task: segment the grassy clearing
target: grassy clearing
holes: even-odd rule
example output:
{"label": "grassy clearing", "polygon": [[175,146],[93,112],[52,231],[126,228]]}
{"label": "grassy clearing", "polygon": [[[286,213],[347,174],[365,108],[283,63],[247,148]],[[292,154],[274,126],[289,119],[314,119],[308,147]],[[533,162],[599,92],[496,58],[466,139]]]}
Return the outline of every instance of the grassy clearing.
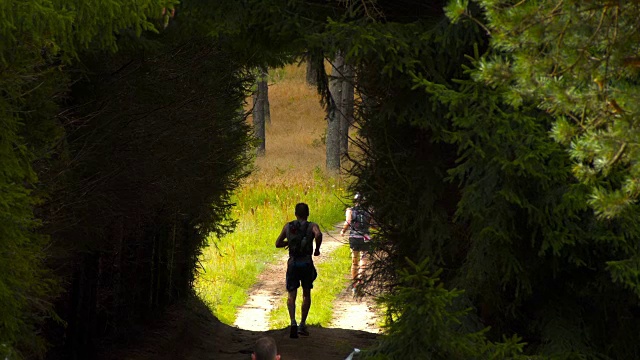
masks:
{"label": "grassy clearing", "polygon": [[265,186],[258,183],[245,186],[236,197],[235,217],[239,222],[237,230],[221,239],[210,238],[211,247],[206,248],[201,258],[203,270],[195,285],[197,293],[212,309],[215,315],[224,323],[231,324],[235,321],[236,308],[244,304],[247,299],[246,291],[255,283],[257,277],[266,264],[281,256],[282,252],[275,248],[274,243],[284,224],[294,218],[293,211],[295,204],[299,202],[307,202],[311,209],[310,221],[318,222],[322,228],[329,228],[343,216],[343,205],[335,194],[335,185],[329,180],[320,180],[312,186]]}
{"label": "grassy clearing", "polygon": [[[349,279],[344,276],[349,273],[351,263],[350,256],[350,252],[348,244],[344,244],[334,251],[330,260],[316,265],[318,276],[314,283],[314,288],[311,293],[312,303],[307,322],[307,324],[314,325],[320,325],[324,327],[329,325],[333,316],[333,302],[339,293],[349,284]],[[289,325],[290,321],[286,304],[286,297],[284,297],[270,313],[269,316],[270,327],[273,329],[283,328]],[[301,291],[299,291],[296,301],[296,310],[297,314],[296,318],[300,319],[301,304],[302,300]]]}
{"label": "grassy clearing", "polygon": [[257,170],[252,176],[251,181],[260,182],[266,184],[274,184],[305,183],[313,178],[313,174],[317,175],[325,172],[326,149],[322,140],[326,132],[325,112],[321,106],[315,88],[308,86],[305,81],[305,67],[288,66],[283,70],[270,71],[269,94],[272,123],[267,125],[266,132],[266,156],[257,158],[255,163]]}
{"label": "grassy clearing", "polygon": [[[196,292],[223,323],[233,324],[236,318],[236,309],[247,301],[247,291],[255,282],[257,277],[267,264],[280,257],[283,251],[275,248],[274,243],[284,224],[294,218],[293,212],[296,202],[306,202],[311,207],[309,220],[320,224],[322,230],[329,229],[344,218],[343,184],[339,178],[328,177],[325,173],[325,147],[321,140],[326,128],[324,113],[314,89],[306,85],[304,78],[304,67],[290,66],[270,73],[272,80],[269,89],[272,123],[266,127],[266,156],[255,159],[256,170],[236,194],[233,200],[236,204],[232,213],[238,222],[237,230],[221,239],[209,238],[210,245],[201,256],[202,271],[195,283]],[[320,268],[321,274],[333,271]],[[324,302],[330,305],[334,298],[328,299]],[[335,293],[326,289],[327,294]]]}

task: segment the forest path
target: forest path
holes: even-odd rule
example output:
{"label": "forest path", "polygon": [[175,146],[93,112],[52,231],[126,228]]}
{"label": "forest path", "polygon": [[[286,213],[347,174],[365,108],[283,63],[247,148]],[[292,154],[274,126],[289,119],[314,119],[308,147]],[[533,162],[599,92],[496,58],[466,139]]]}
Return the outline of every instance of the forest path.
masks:
{"label": "forest path", "polygon": [[345,289],[338,297],[334,303],[333,314],[333,319],[331,323],[331,327],[344,329],[365,331],[371,333],[381,333],[379,325],[380,315],[377,311],[375,302],[372,298],[367,296],[359,298],[354,297],[350,289]]}
{"label": "forest path", "polygon": [[[342,291],[334,303],[334,317],[331,327],[309,326],[311,336],[294,339],[289,338],[289,327],[273,330],[267,330],[267,316],[276,301],[287,295],[284,286],[286,253],[276,263],[267,267],[260,276],[258,283],[250,291],[250,301],[240,309],[237,323],[241,328],[221,323],[201,300],[195,297],[174,305],[151,325],[117,342],[101,346],[104,349],[95,360],[248,360],[256,340],[263,336],[272,336],[275,340],[283,360],[344,360],[356,348],[364,348],[372,346],[379,335],[372,298],[355,299],[349,289]],[[320,256],[315,262],[326,261],[339,246],[346,246],[339,236],[339,229],[324,233]],[[349,274],[345,274],[345,283],[348,283]]]}

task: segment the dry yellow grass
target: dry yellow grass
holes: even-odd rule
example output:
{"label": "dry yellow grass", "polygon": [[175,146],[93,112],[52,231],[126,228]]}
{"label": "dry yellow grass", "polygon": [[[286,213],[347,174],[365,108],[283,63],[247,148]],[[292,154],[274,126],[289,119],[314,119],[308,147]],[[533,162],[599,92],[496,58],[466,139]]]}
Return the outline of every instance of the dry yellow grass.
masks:
{"label": "dry yellow grass", "polygon": [[[315,88],[306,84],[304,64],[300,66],[294,64],[286,66],[284,70],[276,70],[269,87],[269,99],[271,110],[271,123],[266,126],[266,155],[256,159],[257,171],[252,175],[250,180],[265,183],[289,183],[292,178],[305,179],[313,179],[313,171],[317,168],[325,173],[325,147],[321,140],[326,130],[325,112],[320,103],[320,98]],[[252,121],[251,116],[248,121]]]}

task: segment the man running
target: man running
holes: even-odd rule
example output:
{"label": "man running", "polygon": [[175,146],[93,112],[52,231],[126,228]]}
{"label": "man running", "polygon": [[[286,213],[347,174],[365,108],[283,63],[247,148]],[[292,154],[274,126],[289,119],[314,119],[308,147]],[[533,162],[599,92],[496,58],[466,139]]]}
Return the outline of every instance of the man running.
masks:
{"label": "man running", "polygon": [[[288,247],[289,253],[286,276],[286,287],[288,294],[287,306],[291,321],[290,338],[298,338],[298,334],[308,336],[306,321],[311,304],[311,291],[317,273],[312,260],[312,254],[319,257],[322,240],[322,233],[317,224],[307,221],[309,214],[309,206],[304,203],[298,203],[295,207],[296,220],[285,224],[274,245],[278,248]],[[295,303],[297,295],[297,289],[302,286],[303,301],[301,309],[301,319],[300,326],[297,325],[295,317]],[[315,252],[313,250],[313,239],[316,243]]]}
{"label": "man running", "polygon": [[353,284],[352,291],[356,292],[358,286],[362,285],[364,268],[366,269],[367,255],[370,250],[370,238],[371,216],[370,212],[361,206],[362,200],[362,194],[356,193],[354,197],[354,206],[347,209],[345,215],[346,219],[340,234],[344,236],[349,228],[349,242],[352,260],[351,273]]}

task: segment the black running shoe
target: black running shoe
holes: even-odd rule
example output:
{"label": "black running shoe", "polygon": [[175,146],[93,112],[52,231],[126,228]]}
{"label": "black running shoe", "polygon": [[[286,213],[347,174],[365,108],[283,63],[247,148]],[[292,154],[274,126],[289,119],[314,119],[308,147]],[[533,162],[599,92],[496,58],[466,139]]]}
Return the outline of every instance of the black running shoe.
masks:
{"label": "black running shoe", "polygon": [[304,325],[301,324],[298,328],[298,334],[305,336],[309,336],[309,333],[306,324]]}
{"label": "black running shoe", "polygon": [[290,330],[290,338],[298,338],[298,326],[296,325],[291,325]]}

